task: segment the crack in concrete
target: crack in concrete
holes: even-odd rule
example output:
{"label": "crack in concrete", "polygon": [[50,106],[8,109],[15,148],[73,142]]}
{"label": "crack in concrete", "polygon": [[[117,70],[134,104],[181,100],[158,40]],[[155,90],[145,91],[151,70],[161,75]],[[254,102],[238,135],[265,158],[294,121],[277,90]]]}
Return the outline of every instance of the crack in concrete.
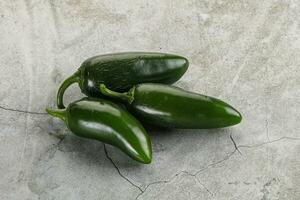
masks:
{"label": "crack in concrete", "polygon": [[179,172],[174,175],[169,179],[167,180],[163,180],[152,182],[146,185],[145,189],[140,192],[136,197],[135,200],[139,200],[137,199],[146,192],[149,187],[149,186],[159,184],[165,184],[170,182],[182,173],[187,172],[185,171],[181,171]]}
{"label": "crack in concrete", "polygon": [[277,142],[285,139],[288,140],[300,140],[300,138],[294,137],[282,137],[278,139],[267,142],[264,142],[260,144],[252,145],[237,145],[232,136],[230,134],[230,138],[234,145],[235,149],[230,153],[220,160],[212,163],[200,169],[193,173],[190,172],[185,170],[178,172],[170,178],[166,180],[161,180],[153,182],[150,183],[146,185],[144,189],[137,185],[131,181],[121,173],[119,169],[112,159],[108,154],[107,150],[104,143],[104,149],[106,157],[107,157],[116,169],[119,175],[128,182],[134,187],[139,189],[140,191],[134,200],[138,200],[140,196],[141,196],[147,191],[150,186],[158,184],[166,184],[171,182],[177,177],[182,174],[185,174],[192,177],[196,178],[199,184],[203,186],[208,193],[212,196],[214,195],[206,186],[201,183],[197,177],[198,174],[208,169],[226,161],[230,159],[230,157],[234,155],[237,151],[241,153],[238,148],[254,148],[262,146],[268,144]]}
{"label": "crack in concrete", "polygon": [[195,176],[195,180],[208,192],[211,196],[215,196],[214,195],[204,184],[200,182],[198,178]]}
{"label": "crack in concrete", "polygon": [[[203,168],[202,168],[194,173],[188,172],[190,171],[183,170],[179,172],[178,172],[170,178],[166,180],[163,180],[154,182],[147,184],[147,185],[143,191],[136,196],[135,200],[136,200],[143,194],[144,194],[149,187],[149,186],[157,184],[166,184],[173,181],[175,178],[182,174],[185,174],[192,177],[196,178],[198,182],[200,182],[199,181],[196,176],[201,172],[205,170],[209,169],[209,168],[226,161],[227,160],[232,156],[233,156],[236,151],[236,149],[224,158],[216,162],[210,164]],[[202,184],[201,184],[210,195],[213,196],[213,193],[210,192],[207,187],[206,187]]]}
{"label": "crack in concrete", "polygon": [[269,144],[277,142],[283,140],[300,140],[300,138],[295,137],[291,137],[283,136],[285,137],[281,137],[281,138],[269,141],[258,144],[252,145],[240,145],[237,147],[242,148],[255,148],[263,146]]}
{"label": "crack in concrete", "polygon": [[103,144],[104,150],[106,158],[108,159],[117,171],[119,175],[131,185],[135,188],[136,188],[140,191],[137,195],[135,199],[136,200],[138,200],[139,197],[144,194],[151,185],[161,184],[165,184],[170,182],[172,181],[181,174],[185,174],[189,176],[191,176],[197,179],[197,180],[205,189],[210,195],[214,195],[207,189],[209,188],[206,187],[201,183],[199,181],[196,177],[197,174],[201,172],[200,171],[207,169],[207,168],[216,164],[218,164],[225,161],[225,160],[229,159],[229,157],[233,155],[233,153],[229,155],[230,156],[226,159],[223,159],[215,163],[213,163],[205,168],[202,169],[193,174],[189,172],[184,170],[179,172],[174,175],[169,179],[165,180],[161,180],[152,182],[146,185],[144,189],[136,184],[127,177],[121,173],[120,169],[118,167],[114,162],[113,160],[109,155],[106,147],[104,143]]}
{"label": "crack in concrete", "polygon": [[233,143],[235,148],[240,154],[241,156],[242,154],[237,145],[231,134],[230,133],[230,138]]}
{"label": "crack in concrete", "polygon": [[[197,177],[196,177],[199,173],[204,171],[208,169],[226,161],[230,159],[230,157],[234,155],[237,151],[241,153],[239,150],[239,148],[253,148],[265,145],[271,143],[278,142],[278,141],[286,139],[291,140],[300,140],[300,138],[292,137],[282,137],[278,139],[272,141],[250,146],[251,145],[237,145],[232,136],[231,134],[230,137],[230,138],[233,143],[235,147],[234,151],[225,156],[224,158],[216,162],[214,162],[210,164],[205,167],[200,169],[194,173],[192,173],[188,171],[185,170],[178,172],[170,178],[166,180],[162,180],[153,182],[146,185],[145,189],[140,192],[136,197],[135,200],[138,200],[139,197],[145,193],[148,188],[152,185],[159,184],[166,184],[173,181],[173,180],[181,174],[186,174],[186,175],[194,177],[199,181]],[[211,196],[213,196],[213,193],[206,187],[202,184],[200,183]]]}
{"label": "crack in concrete", "polygon": [[110,156],[109,156],[108,152],[104,143],[103,144],[105,155],[107,158],[115,168],[120,176],[134,187],[141,191],[142,192],[143,192],[142,188],[136,184],[134,183],[121,173],[120,169],[118,167],[114,162]]}
{"label": "crack in concrete", "polygon": [[4,106],[0,106],[0,109],[4,109],[3,110],[16,112],[28,114],[34,114],[41,115],[45,115],[48,113],[44,112],[45,113],[39,112],[28,111],[16,109],[3,107]]}
{"label": "crack in concrete", "polygon": [[162,183],[166,183],[169,181],[167,180],[161,180],[163,181],[158,181],[152,182],[146,185],[146,187],[136,196],[135,200],[137,200],[143,193],[144,195],[144,193],[148,188],[149,186]]}

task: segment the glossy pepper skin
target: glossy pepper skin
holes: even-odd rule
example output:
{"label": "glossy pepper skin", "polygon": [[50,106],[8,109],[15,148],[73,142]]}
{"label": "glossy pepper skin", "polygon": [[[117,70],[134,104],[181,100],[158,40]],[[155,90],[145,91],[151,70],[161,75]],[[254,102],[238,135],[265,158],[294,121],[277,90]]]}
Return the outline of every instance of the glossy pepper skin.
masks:
{"label": "glossy pepper skin", "polygon": [[151,162],[152,156],[151,142],[148,135],[142,125],[132,115],[115,104],[105,100],[99,99],[84,98],[68,105],[67,109],[60,109],[56,110],[50,109],[45,109],[49,114],[55,117],[62,119],[70,130],[76,135],[80,137],[98,140],[112,145],[117,147],[133,159],[142,163],[147,164]]}
{"label": "glossy pepper skin", "polygon": [[122,53],[118,53],[101,55],[90,58],[83,62],[77,72],[76,72],[62,83],[57,94],[57,104],[58,108],[64,108],[63,97],[65,90],[73,83],[77,82],[82,92],[83,93],[90,97],[101,97],[101,93],[99,91],[99,85],[102,83],[106,85],[110,89],[121,92],[128,91],[133,86],[140,83],[156,83],[171,84],[177,81],[186,71],[189,64],[186,58],[176,55],[163,53],[145,52],[124,52]]}
{"label": "glossy pepper skin", "polygon": [[118,93],[110,90],[102,84],[100,87],[100,91],[105,95],[125,101],[128,105],[130,110],[142,123],[150,124],[162,127],[194,129],[203,129],[220,128],[234,125],[239,123],[242,118],[240,113],[234,108],[228,104],[218,99],[186,91],[176,87],[159,84],[140,84],[135,86],[127,92],[123,93]]}

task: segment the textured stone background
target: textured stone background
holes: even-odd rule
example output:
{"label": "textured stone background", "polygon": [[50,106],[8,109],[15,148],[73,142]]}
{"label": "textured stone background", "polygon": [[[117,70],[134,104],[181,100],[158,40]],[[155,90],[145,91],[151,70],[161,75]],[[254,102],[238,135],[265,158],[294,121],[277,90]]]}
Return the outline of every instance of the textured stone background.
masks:
{"label": "textured stone background", "polygon": [[[300,2],[296,0],[155,0],[151,1],[127,0],[1,0],[0,5],[0,81],[0,200],[22,199],[49,199],[73,200],[78,199],[118,200],[137,199],[215,199],[222,200],[259,199],[264,200],[277,199],[300,200],[300,194],[300,130],[299,125],[300,113]],[[185,89],[221,98],[233,105],[242,112],[244,118],[240,125],[220,130],[175,130],[170,132],[153,130],[150,134],[153,144],[153,162],[149,165],[140,165],[125,156],[118,150],[107,145],[107,155],[102,143],[78,138],[70,133],[62,123],[44,114],[45,106],[54,106],[56,91],[60,83],[76,69],[86,58],[98,54],[131,50],[156,51],[177,53],[189,57],[191,65],[185,76],[176,84]],[[74,86],[67,91],[67,102],[77,99],[81,96],[77,87]]]}

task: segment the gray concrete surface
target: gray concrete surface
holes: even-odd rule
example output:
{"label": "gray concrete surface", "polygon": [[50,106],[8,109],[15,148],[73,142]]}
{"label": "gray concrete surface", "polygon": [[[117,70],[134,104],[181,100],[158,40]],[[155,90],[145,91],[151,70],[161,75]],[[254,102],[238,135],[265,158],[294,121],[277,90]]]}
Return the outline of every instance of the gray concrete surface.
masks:
{"label": "gray concrete surface", "polygon": [[[101,200],[154,199],[164,200],[187,199],[242,200],[246,199],[273,200],[281,199],[300,200],[300,137],[299,133],[300,105],[300,2],[296,0],[189,0],[156,0],[152,1],[124,0],[1,0],[0,5],[0,81],[0,199],[56,200],[95,199]],[[238,126],[217,130],[199,130],[149,131],[153,144],[153,162],[149,165],[140,165],[125,156],[118,150],[107,145],[107,155],[102,143],[78,138],[70,133],[62,123],[44,114],[45,106],[54,106],[56,91],[60,83],[78,67],[82,61],[91,56],[111,52],[130,51],[134,50],[171,52],[184,55],[190,59],[190,68],[177,85],[185,89],[218,97],[232,104],[243,113],[243,122]],[[81,96],[77,87],[74,86],[68,90],[66,97],[67,102],[77,99]]]}

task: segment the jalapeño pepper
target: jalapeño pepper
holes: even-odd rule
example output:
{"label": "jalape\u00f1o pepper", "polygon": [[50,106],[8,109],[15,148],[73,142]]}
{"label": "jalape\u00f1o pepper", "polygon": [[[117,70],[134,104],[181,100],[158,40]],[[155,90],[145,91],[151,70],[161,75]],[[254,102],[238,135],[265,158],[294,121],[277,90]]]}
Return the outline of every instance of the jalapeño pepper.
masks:
{"label": "jalape\u00f1o pepper", "polygon": [[64,108],[63,97],[65,90],[72,84],[77,82],[82,92],[90,97],[101,97],[101,93],[99,91],[99,84],[103,83],[109,88],[116,91],[121,92],[127,91],[134,85],[141,83],[156,83],[171,84],[177,81],[186,71],[188,67],[188,61],[183,57],[171,54],[148,52],[125,52],[123,53],[117,53],[97,56],[90,58],[83,62],[78,70],[61,84],[57,94],[57,104],[58,108]]}
{"label": "jalape\u00f1o pepper", "polygon": [[117,105],[108,101],[100,99],[83,98],[68,105],[67,109],[60,109],[56,110],[52,109],[45,109],[49,114],[55,117],[62,119],[70,130],[77,136],[87,138],[98,140],[110,144],[119,148],[126,154],[135,160],[146,164],[151,162],[152,155],[151,144],[149,137],[142,125],[129,113]]}
{"label": "jalape\u00f1o pepper", "polygon": [[177,87],[159,84],[140,84],[135,86],[127,92],[119,93],[108,89],[105,85],[101,84],[100,87],[100,91],[106,96],[122,100],[122,101],[127,103],[130,111],[140,120],[144,123],[163,127],[178,128],[193,128],[202,129],[218,128],[230,126],[237,124],[241,121],[242,117],[240,113],[234,108],[228,104],[218,99],[211,97],[186,91]]}

